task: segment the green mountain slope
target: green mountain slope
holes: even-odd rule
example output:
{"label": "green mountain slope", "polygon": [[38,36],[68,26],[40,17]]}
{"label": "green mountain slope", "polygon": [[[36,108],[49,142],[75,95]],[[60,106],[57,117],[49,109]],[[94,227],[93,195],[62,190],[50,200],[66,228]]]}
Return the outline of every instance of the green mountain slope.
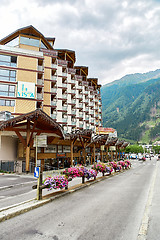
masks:
{"label": "green mountain slope", "polygon": [[[154,140],[157,136],[157,128],[159,120],[156,116],[159,116],[160,110],[160,69],[155,71],[144,74],[136,74],[128,75],[119,80],[113,82],[113,83],[103,86],[101,90],[102,100],[103,126],[107,127],[111,127],[116,128],[118,132],[118,136],[125,139],[129,139],[137,141],[149,141]],[[147,139],[144,137],[147,133]]]}

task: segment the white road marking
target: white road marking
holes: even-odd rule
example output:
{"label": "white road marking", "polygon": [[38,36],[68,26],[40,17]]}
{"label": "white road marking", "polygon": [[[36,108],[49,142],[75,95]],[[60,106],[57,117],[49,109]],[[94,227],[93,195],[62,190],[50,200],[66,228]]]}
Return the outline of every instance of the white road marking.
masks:
{"label": "white road marking", "polygon": [[149,218],[150,208],[152,203],[153,195],[154,188],[157,172],[157,168],[158,170],[157,163],[156,166],[152,179],[149,192],[147,202],[145,208],[144,214],[142,220],[142,221],[139,232],[137,240],[146,240],[148,227],[149,222]]}

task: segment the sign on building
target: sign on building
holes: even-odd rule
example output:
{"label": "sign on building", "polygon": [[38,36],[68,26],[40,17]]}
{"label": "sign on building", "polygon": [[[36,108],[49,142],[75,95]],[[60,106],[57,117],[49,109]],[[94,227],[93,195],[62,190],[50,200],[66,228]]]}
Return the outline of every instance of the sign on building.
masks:
{"label": "sign on building", "polygon": [[17,97],[24,98],[34,99],[35,97],[35,83],[28,82],[24,82],[18,81],[17,92]]}
{"label": "sign on building", "polygon": [[34,145],[33,145],[35,148],[37,143],[37,147],[47,147],[47,135],[38,135],[40,136],[36,136],[34,139]]}
{"label": "sign on building", "polygon": [[116,151],[116,147],[114,146],[110,146],[109,149],[111,151]]}
{"label": "sign on building", "polygon": [[108,134],[109,136],[110,137],[117,137],[117,131],[115,129],[111,128],[97,127],[96,129],[96,133],[101,135],[102,133],[103,135]]}

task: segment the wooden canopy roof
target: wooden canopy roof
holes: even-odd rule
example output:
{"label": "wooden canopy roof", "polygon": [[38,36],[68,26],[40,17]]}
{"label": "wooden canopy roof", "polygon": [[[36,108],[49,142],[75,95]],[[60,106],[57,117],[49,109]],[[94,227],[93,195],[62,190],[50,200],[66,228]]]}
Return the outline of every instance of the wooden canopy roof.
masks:
{"label": "wooden canopy roof", "polygon": [[47,133],[52,133],[59,136],[60,137],[64,138],[64,134],[61,126],[57,123],[50,117],[44,112],[40,109],[36,109],[36,110],[19,116],[5,121],[0,122],[0,130],[5,131],[13,131],[26,132],[26,129],[27,121],[30,121],[30,125],[32,125],[32,131],[38,133],[36,134]]}
{"label": "wooden canopy roof", "polygon": [[98,78],[87,78],[87,80],[91,82],[97,87],[98,82]]}
{"label": "wooden canopy roof", "polygon": [[121,148],[125,148],[130,144],[128,142],[124,142],[121,147]]}
{"label": "wooden canopy roof", "polygon": [[101,145],[105,145],[109,135],[107,134],[103,135],[94,135],[96,136],[92,139],[92,143],[100,143]]}
{"label": "wooden canopy roof", "polygon": [[53,48],[48,41],[44,36],[42,33],[41,33],[35,28],[31,25],[24,27],[19,29],[12,33],[0,40],[0,44],[4,45],[8,43],[9,42],[14,39],[21,34],[27,35],[30,36],[34,36],[42,39],[45,44],[46,45],[48,49],[53,49]]}
{"label": "wooden canopy roof", "polygon": [[115,145],[118,147],[121,147],[123,145],[124,141],[125,140],[118,140]]}
{"label": "wooden canopy roof", "polygon": [[115,146],[115,145],[118,140],[118,138],[114,137],[116,138],[112,137],[114,138],[108,138],[106,144],[108,146]]}
{"label": "wooden canopy roof", "polygon": [[82,72],[81,76],[82,75],[88,76],[88,67],[84,66],[74,66],[75,69],[83,71]]}
{"label": "wooden canopy roof", "polygon": [[67,61],[71,60],[75,63],[76,62],[76,58],[75,51],[66,49],[56,49],[54,50],[58,51],[58,57],[63,60],[65,60],[64,54],[65,55],[66,53],[67,56],[67,60],[66,58]]}

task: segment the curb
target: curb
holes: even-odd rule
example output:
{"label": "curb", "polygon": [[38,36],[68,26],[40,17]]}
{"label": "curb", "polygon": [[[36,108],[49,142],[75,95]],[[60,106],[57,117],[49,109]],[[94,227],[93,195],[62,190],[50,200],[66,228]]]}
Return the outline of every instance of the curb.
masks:
{"label": "curb", "polygon": [[[77,185],[70,187],[70,189],[64,190],[58,194],[47,199],[40,200],[33,199],[17,204],[13,205],[3,209],[0,209],[0,222],[7,220],[24,213],[42,206],[68,194],[74,193],[74,192],[82,189],[94,184],[112,177],[121,173],[123,173],[126,171],[124,170],[120,172],[115,172],[110,175],[99,177],[99,178],[95,180],[91,180],[90,182],[85,182],[83,185],[81,182],[81,185],[77,187],[76,187]],[[43,197],[47,197],[47,195]]]}

